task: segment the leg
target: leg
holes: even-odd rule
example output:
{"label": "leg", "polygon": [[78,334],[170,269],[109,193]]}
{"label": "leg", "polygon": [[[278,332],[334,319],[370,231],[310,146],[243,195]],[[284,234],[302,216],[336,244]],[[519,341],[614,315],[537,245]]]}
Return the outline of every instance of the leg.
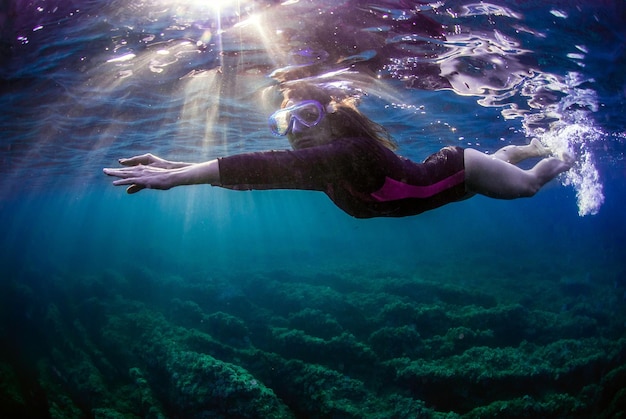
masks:
{"label": "leg", "polygon": [[532,139],[530,145],[520,146],[511,145],[503,147],[494,153],[493,157],[512,164],[516,164],[528,158],[543,157],[550,155],[550,150],[545,147],[536,139]]}
{"label": "leg", "polygon": [[571,165],[554,157],[546,158],[538,162],[532,169],[524,170],[512,164],[502,160],[494,156],[490,156],[473,149],[466,149],[464,154],[465,170],[465,178],[468,192],[477,193],[498,199],[510,199],[533,196],[541,187],[559,174],[569,169]]}

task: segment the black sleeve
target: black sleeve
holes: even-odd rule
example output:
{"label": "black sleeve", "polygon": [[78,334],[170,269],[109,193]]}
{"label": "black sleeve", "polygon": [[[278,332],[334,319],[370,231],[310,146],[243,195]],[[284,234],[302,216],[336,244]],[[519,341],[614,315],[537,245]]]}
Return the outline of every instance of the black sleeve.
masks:
{"label": "black sleeve", "polygon": [[232,189],[246,190],[251,189],[292,189],[325,190],[329,184],[347,183],[357,190],[376,190],[384,181],[384,175],[381,171],[381,160],[383,156],[379,145],[372,140],[359,138],[338,140],[326,145],[292,151],[286,150],[240,154],[219,159],[220,179],[220,186]]}

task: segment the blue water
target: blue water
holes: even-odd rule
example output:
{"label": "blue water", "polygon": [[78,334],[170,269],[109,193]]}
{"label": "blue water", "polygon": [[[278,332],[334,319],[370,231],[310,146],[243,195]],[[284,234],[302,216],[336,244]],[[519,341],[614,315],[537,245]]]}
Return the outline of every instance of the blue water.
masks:
{"label": "blue water", "polygon": [[[625,409],[626,310],[625,117],[624,2],[445,2],[422,4],[412,1],[210,2],[188,1],[13,1],[0,3],[0,207],[1,235],[0,414],[4,417],[359,417],[614,417]],[[341,212],[321,193],[302,191],[237,192],[200,185],[128,196],[101,172],[102,167],[115,167],[118,158],[150,152],[172,160],[197,161],[248,151],[287,148],[286,140],[270,135],[266,120],[278,103],[270,74],[340,83],[363,92],[361,109],[392,132],[402,155],[418,160],[446,145],[473,147],[491,153],[506,144],[525,144],[534,136],[556,151],[577,155],[576,165],[530,200],[500,201],[477,197],[409,218],[356,220]]]}

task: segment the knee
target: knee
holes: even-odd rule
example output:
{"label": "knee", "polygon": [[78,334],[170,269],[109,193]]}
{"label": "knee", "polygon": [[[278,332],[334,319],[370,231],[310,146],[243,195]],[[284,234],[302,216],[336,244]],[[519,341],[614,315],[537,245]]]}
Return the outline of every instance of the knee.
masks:
{"label": "knee", "polygon": [[520,197],[531,197],[535,196],[537,192],[541,189],[541,185],[535,182],[530,182],[530,183],[521,187],[519,191],[520,195]]}
{"label": "knee", "polygon": [[518,178],[518,181],[515,187],[511,188],[511,192],[513,192],[520,198],[534,197],[539,191],[543,185],[543,183],[537,177],[532,175],[528,172],[525,172],[525,176]]}

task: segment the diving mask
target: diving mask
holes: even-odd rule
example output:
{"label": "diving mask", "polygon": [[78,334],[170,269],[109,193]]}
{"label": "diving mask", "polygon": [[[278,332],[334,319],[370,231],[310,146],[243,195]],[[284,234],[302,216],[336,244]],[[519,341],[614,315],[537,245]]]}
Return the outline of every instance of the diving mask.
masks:
{"label": "diving mask", "polygon": [[318,124],[324,116],[325,112],[323,105],[319,102],[314,100],[307,100],[279,110],[270,116],[269,121],[269,125],[272,132],[277,135],[283,136],[288,134],[292,130],[295,120],[307,127],[312,127]]}

